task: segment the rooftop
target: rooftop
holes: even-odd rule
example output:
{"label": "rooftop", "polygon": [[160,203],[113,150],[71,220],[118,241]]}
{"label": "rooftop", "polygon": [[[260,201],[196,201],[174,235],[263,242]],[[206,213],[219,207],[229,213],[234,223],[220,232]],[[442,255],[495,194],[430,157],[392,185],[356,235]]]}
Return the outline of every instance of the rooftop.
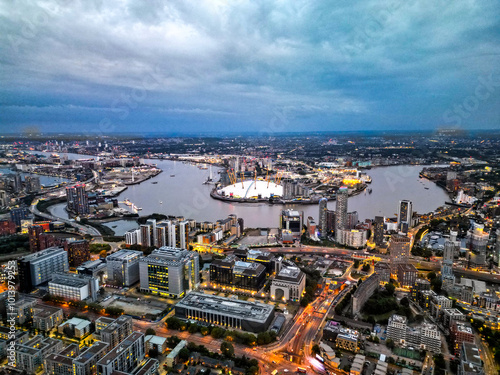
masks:
{"label": "rooftop", "polygon": [[96,341],[76,358],[75,357],[75,362],[84,364],[90,360],[95,356],[100,353],[104,351],[108,348],[109,344],[101,341]]}
{"label": "rooftop", "polygon": [[304,277],[304,275],[300,269],[301,268],[295,267],[294,267],[287,266],[283,267],[275,278],[275,280],[292,281],[298,282],[299,281]]}
{"label": "rooftop", "polygon": [[135,331],[128,336],[117,346],[107,353],[104,357],[100,359],[98,363],[107,364],[112,361],[118,356],[126,349],[133,345],[139,339],[144,337],[144,334],[140,332]]}
{"label": "rooftop", "polygon": [[212,312],[232,316],[238,316],[247,320],[262,322],[266,321],[269,316],[273,313],[274,307],[272,306],[256,302],[252,302],[227,298],[219,296],[209,295],[197,292],[191,292],[182,300],[175,307],[190,308],[196,308],[208,312]]}
{"label": "rooftop", "polygon": [[90,276],[85,275],[81,274],[67,274],[57,273],[53,275],[52,279],[49,283],[49,287],[52,284],[64,285],[69,287],[80,288],[84,287],[88,285]]}
{"label": "rooftop", "polygon": [[122,249],[112,254],[107,256],[107,261],[131,261],[137,259],[144,254],[140,251]]}

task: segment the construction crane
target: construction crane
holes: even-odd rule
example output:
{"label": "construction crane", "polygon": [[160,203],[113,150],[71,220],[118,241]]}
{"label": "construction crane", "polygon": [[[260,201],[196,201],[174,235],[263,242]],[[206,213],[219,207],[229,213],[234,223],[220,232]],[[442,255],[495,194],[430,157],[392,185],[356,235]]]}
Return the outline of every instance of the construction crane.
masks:
{"label": "construction crane", "polygon": [[278,186],[279,185],[284,172],[282,171],[284,170],[278,170],[278,171],[275,177],[275,182]]}
{"label": "construction crane", "polygon": [[270,183],[269,174],[269,169],[268,171],[267,169],[266,174],[267,188],[269,188],[269,181]]}
{"label": "construction crane", "polygon": [[229,178],[232,185],[236,184],[237,180],[236,182],[236,177],[233,169],[230,170],[229,169],[227,173]]}
{"label": "construction crane", "polygon": [[241,172],[241,179],[242,189],[244,189],[244,172]]}
{"label": "construction crane", "polygon": [[257,181],[257,172],[255,169],[254,173],[255,171],[254,184],[254,188],[256,191],[257,187],[257,183],[256,185]]}

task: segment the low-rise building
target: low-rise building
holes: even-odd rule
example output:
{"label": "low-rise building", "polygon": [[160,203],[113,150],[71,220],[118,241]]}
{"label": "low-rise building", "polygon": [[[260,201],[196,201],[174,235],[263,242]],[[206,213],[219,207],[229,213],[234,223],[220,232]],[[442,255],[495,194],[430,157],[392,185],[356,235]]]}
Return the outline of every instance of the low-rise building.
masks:
{"label": "low-rise building", "polygon": [[451,327],[451,325],[455,322],[461,321],[465,321],[466,317],[462,312],[455,308],[449,308],[443,310],[443,323],[444,327]]}
{"label": "low-rise building", "polygon": [[38,304],[33,307],[33,327],[42,331],[49,331],[58,326],[63,320],[64,316],[63,311],[61,308],[39,304]]}
{"label": "low-rise building", "polygon": [[483,363],[481,359],[479,349],[474,343],[464,342],[462,344],[460,355],[460,362],[457,373],[459,375],[485,375],[483,367]]}
{"label": "low-rise building", "polygon": [[181,318],[194,319],[221,326],[230,327],[252,332],[261,332],[267,330],[274,317],[274,307],[257,302],[252,302],[205,294],[197,292],[191,292],[181,301],[175,307],[175,315]]}
{"label": "low-rise building", "polygon": [[164,353],[166,350],[168,346],[167,345],[167,338],[165,337],[153,335],[148,335],[146,336],[145,337],[145,341],[146,351],[148,352],[151,350],[155,350],[160,354]]}
{"label": "low-rise building", "polygon": [[469,323],[461,322],[454,322],[451,327],[450,334],[452,341],[452,346],[450,349],[455,355],[459,355],[462,347],[462,343],[467,342],[474,343],[474,334],[472,328]]}
{"label": "low-rise building", "polygon": [[71,274],[55,273],[48,285],[49,287],[49,293],[53,296],[62,298],[66,300],[83,301],[94,301],[97,299],[99,288],[98,280],[92,276],[88,276],[83,274]]}
{"label": "low-rise building", "polygon": [[306,281],[305,275],[298,267],[284,266],[275,277],[271,284],[271,289],[270,289],[272,298],[276,300],[293,301],[299,301],[304,293]]}
{"label": "low-rise building", "polygon": [[69,330],[73,336],[80,339],[86,336],[90,333],[90,329],[91,323],[90,321],[73,317],[62,324],[58,326],[58,332],[62,334]]}
{"label": "low-rise building", "polygon": [[173,367],[174,364],[177,363],[178,356],[181,349],[182,350],[187,345],[187,341],[185,340],[181,340],[176,346],[168,355],[165,362],[168,367]]}

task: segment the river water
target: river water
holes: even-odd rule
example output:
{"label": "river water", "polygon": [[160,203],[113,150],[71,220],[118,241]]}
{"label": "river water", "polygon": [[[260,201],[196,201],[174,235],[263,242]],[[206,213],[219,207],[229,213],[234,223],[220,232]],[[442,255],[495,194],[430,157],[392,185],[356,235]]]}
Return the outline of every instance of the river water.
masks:
{"label": "river water", "polygon": [[[201,170],[195,165],[175,161],[146,159],[145,162],[156,164],[164,171],[157,176],[140,184],[131,186],[117,197],[119,201],[129,200],[142,209],[138,214],[142,216],[154,213],[182,216],[200,221],[213,221],[224,218],[233,213],[244,219],[245,227],[279,227],[279,212],[284,208],[292,208],[304,212],[304,217],[313,216],[317,222],[319,213],[318,205],[279,205],[243,203],[230,203],[212,199],[209,194],[214,185],[203,185],[209,174],[209,170]],[[394,216],[400,200],[407,199],[413,202],[414,211],[424,213],[433,211],[447,200],[447,194],[432,182],[418,177],[419,173],[424,166],[391,166],[371,169],[367,171],[373,181],[369,186],[372,190],[371,194],[364,192],[348,199],[348,211],[358,211],[359,221],[376,216]],[[114,229],[117,235],[122,235],[126,230],[136,227],[136,223],[124,220],[106,224]],[[67,217],[63,203],[51,207],[50,212],[57,216]],[[336,201],[328,202],[328,208],[334,210]],[[218,179],[217,169],[213,169],[214,179]]]}

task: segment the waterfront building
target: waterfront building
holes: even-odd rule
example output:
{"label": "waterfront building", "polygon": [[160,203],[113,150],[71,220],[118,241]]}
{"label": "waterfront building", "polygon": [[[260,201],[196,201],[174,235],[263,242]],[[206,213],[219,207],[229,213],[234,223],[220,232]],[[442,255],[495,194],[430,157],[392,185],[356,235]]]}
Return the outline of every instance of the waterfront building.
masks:
{"label": "waterfront building", "polygon": [[26,176],[25,179],[26,191],[29,193],[35,193],[40,191],[41,189],[40,177],[36,176]]}
{"label": "waterfront building", "polygon": [[325,198],[321,198],[319,202],[319,226],[320,236],[325,238],[328,233],[327,226],[327,210],[328,212],[327,206],[328,200]]}
{"label": "waterfront building", "polygon": [[108,282],[118,286],[129,287],[139,281],[139,262],[140,258],[143,254],[142,252],[138,251],[122,249],[113,254],[107,256],[106,260],[107,264],[107,268]]}
{"label": "waterfront building", "polygon": [[384,217],[380,216],[376,216],[374,222],[373,229],[374,237],[374,241],[376,246],[383,246],[384,242]]}
{"label": "waterfront building", "polygon": [[306,279],[305,274],[297,267],[287,266],[283,266],[272,282],[270,291],[272,298],[278,301],[282,300],[285,301],[300,301],[305,289]]}
{"label": "waterfront building", "polygon": [[344,186],[338,189],[336,196],[336,201],[335,224],[335,231],[336,241],[342,245],[342,230],[347,229],[347,218],[348,196],[348,188]]}
{"label": "waterfront building", "polygon": [[398,230],[403,233],[408,233],[408,229],[412,226],[412,221],[413,213],[412,202],[407,200],[403,200],[399,202],[397,223],[398,225]]}
{"label": "waterfront building", "polygon": [[68,211],[70,211],[76,214],[81,216],[85,216],[89,214],[90,210],[88,199],[88,196],[85,190],[85,184],[78,184],[71,187],[66,188],[67,207]]}
{"label": "waterfront building", "polygon": [[20,292],[29,293],[36,287],[51,280],[54,273],[59,272],[63,272],[64,273],[69,271],[69,266],[67,253],[63,248],[57,247],[53,247],[28,255],[18,259],[18,266],[19,278],[23,281],[20,285]]}
{"label": "waterfront building", "polygon": [[341,230],[337,237],[337,242],[343,245],[356,248],[360,248],[365,246],[367,241],[367,230],[348,229]]}
{"label": "waterfront building", "polygon": [[252,302],[205,294],[197,292],[191,292],[181,301],[175,307],[175,316],[185,319],[198,320],[223,327],[234,328],[256,333],[263,332],[267,330],[274,317],[274,307],[269,305],[257,302]]}
{"label": "waterfront building", "polygon": [[141,246],[146,247],[150,247],[154,245],[153,227],[151,224],[147,223],[146,224],[142,224],[140,227]]}
{"label": "waterfront building", "polygon": [[199,283],[199,256],[197,252],[169,247],[164,247],[154,250],[149,256],[140,258],[140,287],[142,291],[148,292],[168,297],[180,297],[184,296],[186,292],[195,288]]}
{"label": "waterfront building", "polygon": [[287,209],[281,211],[280,220],[280,229],[283,230],[290,231],[293,236],[297,238],[301,236],[303,223],[302,214],[295,210]]}
{"label": "waterfront building", "polygon": [[142,233],[141,228],[137,229],[132,229],[126,232],[125,235],[125,243],[128,245],[142,244],[142,240],[141,233]]}

